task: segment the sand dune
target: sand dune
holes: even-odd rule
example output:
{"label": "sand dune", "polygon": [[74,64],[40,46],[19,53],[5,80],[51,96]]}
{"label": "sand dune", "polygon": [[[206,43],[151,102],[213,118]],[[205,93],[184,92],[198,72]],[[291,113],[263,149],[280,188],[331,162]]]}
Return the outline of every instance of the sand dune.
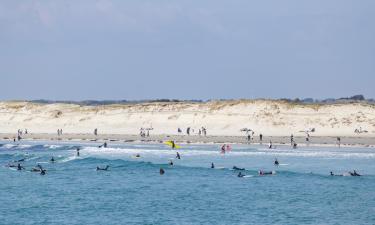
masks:
{"label": "sand dune", "polygon": [[[141,127],[154,127],[152,134],[177,134],[177,128],[181,128],[185,132],[187,127],[191,127],[196,134],[202,126],[206,127],[209,135],[220,135],[233,136],[242,135],[239,129],[250,128],[254,130],[256,135],[260,133],[273,136],[304,135],[301,131],[313,128],[317,129],[314,135],[319,136],[375,136],[375,106],[367,103],[335,104],[328,105],[310,104],[312,105],[290,103],[282,101],[262,100],[239,100],[235,101],[215,101],[204,103],[149,103],[130,105],[84,106],[69,104],[40,104],[25,102],[0,102],[0,133],[15,133],[19,129],[27,129],[34,133],[56,133],[57,128],[62,128],[65,133],[92,133],[96,127],[101,134],[138,134]],[[353,130],[361,128],[369,133],[356,134]]]}

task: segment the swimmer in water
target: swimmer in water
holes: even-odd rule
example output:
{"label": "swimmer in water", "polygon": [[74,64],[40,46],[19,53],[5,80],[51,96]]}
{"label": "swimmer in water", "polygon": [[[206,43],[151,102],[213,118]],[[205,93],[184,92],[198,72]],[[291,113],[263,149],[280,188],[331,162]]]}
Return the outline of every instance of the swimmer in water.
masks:
{"label": "swimmer in water", "polygon": [[104,168],[100,168],[98,165],[96,169],[98,172],[100,170],[107,171],[109,169],[109,165],[108,165]]}
{"label": "swimmer in water", "polygon": [[135,156],[136,158],[140,158],[140,154],[136,154]]}
{"label": "swimmer in water", "polygon": [[169,165],[172,166],[174,165],[173,161],[171,160],[170,159]]}
{"label": "swimmer in water", "polygon": [[176,156],[176,158],[179,159],[181,159],[180,155],[177,151]]}
{"label": "swimmer in water", "polygon": [[46,174],[46,170],[41,169],[43,170],[40,171],[40,175],[45,175]]}
{"label": "swimmer in water", "polygon": [[77,148],[76,151],[76,156],[79,157],[80,155],[80,148]]}
{"label": "swimmer in water", "polygon": [[165,172],[163,168],[160,168],[160,172],[159,170],[160,175],[164,175]]}
{"label": "swimmer in water", "polygon": [[214,163],[212,162],[211,164],[211,168],[214,169],[215,167]]}
{"label": "swimmer in water", "polygon": [[274,162],[275,167],[276,166],[279,166],[279,161],[278,163],[277,157]]}
{"label": "swimmer in water", "polygon": [[54,163],[55,161],[54,157],[53,156],[50,160],[51,163]]}

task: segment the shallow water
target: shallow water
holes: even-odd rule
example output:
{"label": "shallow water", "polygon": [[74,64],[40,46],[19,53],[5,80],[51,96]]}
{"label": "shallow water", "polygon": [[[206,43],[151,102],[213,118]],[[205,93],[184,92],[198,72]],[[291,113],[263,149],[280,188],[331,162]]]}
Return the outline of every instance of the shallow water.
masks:
{"label": "shallow water", "polygon": [[[4,166],[0,166],[0,224],[375,224],[375,149],[367,148],[324,148],[312,147],[293,150],[288,147],[279,147],[271,151],[260,145],[249,146],[243,145],[232,146],[233,150],[227,154],[219,154],[219,145],[184,145],[179,150],[182,160],[175,159],[176,152],[167,146],[154,144],[111,144],[110,148],[100,149],[90,144],[39,142],[24,142],[18,145],[2,142],[0,146],[0,164],[5,165],[10,162],[24,158],[25,171],[16,171]],[[329,171],[340,174],[354,169],[365,176],[359,177],[329,177]],[[45,176],[29,172],[38,162],[48,171]],[[246,178],[237,178],[237,171],[230,170],[234,166],[246,168]],[[275,176],[257,176],[260,169],[270,171],[277,171]],[[96,166],[103,167],[110,164],[110,171],[95,171]],[[282,165],[277,168],[272,164],[276,156]],[[80,157],[75,156],[77,146],[81,146]],[[165,175],[159,176],[160,167],[165,168]],[[48,162],[52,156],[56,159],[55,163]],[[212,161],[218,169],[210,169]],[[169,160],[173,160],[174,166],[168,166]],[[135,154],[140,154],[142,158],[135,158]]]}

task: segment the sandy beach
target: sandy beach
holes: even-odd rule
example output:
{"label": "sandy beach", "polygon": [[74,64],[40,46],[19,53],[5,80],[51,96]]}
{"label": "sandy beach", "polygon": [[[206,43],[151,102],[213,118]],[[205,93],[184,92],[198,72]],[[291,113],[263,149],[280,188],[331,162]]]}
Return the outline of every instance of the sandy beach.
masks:
{"label": "sandy beach", "polygon": [[[105,142],[112,143],[123,143],[127,142],[146,143],[161,143],[168,140],[173,140],[177,143],[186,144],[190,143],[193,144],[221,144],[225,143],[236,144],[260,144],[268,146],[270,139],[274,145],[290,145],[290,137],[284,136],[264,136],[262,141],[256,136],[249,142],[245,136],[209,136],[203,137],[203,136],[171,135],[151,135],[148,137],[142,137],[138,135],[105,134],[95,136],[92,134],[64,134],[59,136],[56,134],[28,134],[23,136],[23,140],[28,141],[40,141],[83,142],[94,142],[101,143]],[[306,142],[305,137],[295,137],[294,140],[299,146],[337,146],[337,137],[328,137],[314,136],[310,138],[309,144]],[[375,147],[375,138],[369,137],[341,137],[341,147],[352,147],[356,146],[365,147]],[[16,136],[13,134],[4,134],[0,134],[0,140],[12,142]]]}
{"label": "sandy beach", "polygon": [[[150,103],[115,105],[85,106],[70,104],[41,104],[26,102],[0,102],[0,139],[12,139],[17,137],[17,130],[23,130],[22,139],[41,140],[117,141],[121,142],[140,141],[160,142],[171,139],[183,143],[241,143],[248,144],[247,135],[252,134],[251,143],[260,143],[259,134],[263,135],[263,144],[268,144],[271,139],[274,144],[290,144],[290,135],[293,134],[295,141],[301,146],[306,144],[307,131],[311,130],[309,144],[314,145],[336,145],[337,137],[341,137],[341,145],[356,145],[371,146],[375,145],[375,106],[367,103],[305,104],[298,104],[284,101],[264,100],[235,100],[231,101],[213,101],[202,103],[179,102],[173,103],[164,103],[160,102]],[[149,129],[149,137],[140,137],[139,133],[142,128]],[[63,135],[57,136],[57,129],[63,129]],[[94,129],[98,129],[98,136],[93,135]],[[207,138],[203,134],[203,129],[207,129]],[[252,131],[248,132],[240,131],[245,128]],[[191,131],[187,136],[187,129]],[[24,134],[27,128],[28,134]],[[180,127],[181,133],[177,132]],[[359,132],[355,132],[356,128]]]}
{"label": "sandy beach", "polygon": [[[129,142],[133,141],[160,142],[171,139],[181,143],[239,143],[248,144],[247,135],[252,135],[251,143],[260,143],[259,134],[263,135],[263,144],[268,144],[270,140],[275,144],[290,144],[290,135],[293,134],[295,142],[300,146],[307,145],[335,145],[339,136],[343,146],[357,145],[370,146],[375,145],[375,106],[367,103],[325,104],[297,104],[283,101],[263,100],[234,100],[232,101],[214,101],[203,103],[164,103],[160,102],[122,105],[85,106],[70,104],[39,104],[27,102],[0,102],[0,140],[17,138],[17,130],[23,130],[22,139],[30,140],[107,141]],[[139,135],[141,129],[145,129],[145,136],[149,132],[150,137],[143,137]],[[310,134],[309,142],[306,143],[307,131],[314,129]],[[57,136],[57,129],[63,129],[63,135]],[[203,129],[207,129],[207,136],[203,136]],[[94,129],[98,129],[98,136],[94,135]],[[245,127],[250,132],[242,132]],[[187,129],[191,131],[187,136]],[[360,133],[354,132],[356,128]],[[27,128],[28,134],[24,134]],[[177,132],[180,127],[181,133]]]}

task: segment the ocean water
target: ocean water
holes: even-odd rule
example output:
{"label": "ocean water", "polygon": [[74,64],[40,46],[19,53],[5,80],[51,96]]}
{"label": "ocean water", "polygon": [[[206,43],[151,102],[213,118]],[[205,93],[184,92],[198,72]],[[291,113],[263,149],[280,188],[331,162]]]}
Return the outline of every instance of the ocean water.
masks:
{"label": "ocean water", "polygon": [[[182,158],[175,159],[176,151],[162,144],[110,144],[108,149],[98,148],[92,143],[82,143],[22,142],[18,144],[0,142],[0,224],[375,224],[375,149],[367,148],[349,148],[307,147],[294,150],[285,145],[272,150],[260,145],[234,145],[231,152],[224,155],[219,153],[220,145],[183,145],[178,151]],[[330,171],[341,174],[354,169],[364,176],[359,177],[341,176],[329,176]],[[27,170],[17,171],[5,165],[21,159],[26,159],[22,164]],[[45,176],[29,171],[38,163],[48,171]],[[246,168],[244,179],[237,177],[238,172],[230,169],[234,166]],[[258,176],[258,170],[276,171],[276,175],[268,176]],[[103,167],[110,165],[109,171],[96,171],[97,166]],[[282,164],[277,167],[273,165],[275,157]],[[81,149],[79,158],[75,155],[78,145]],[[159,168],[164,168],[165,172],[163,176],[159,175]],[[210,169],[211,162],[215,163],[216,169]],[[174,166],[167,165],[170,160],[174,161]],[[55,163],[48,162],[53,155]],[[133,157],[140,153],[140,158]]]}

